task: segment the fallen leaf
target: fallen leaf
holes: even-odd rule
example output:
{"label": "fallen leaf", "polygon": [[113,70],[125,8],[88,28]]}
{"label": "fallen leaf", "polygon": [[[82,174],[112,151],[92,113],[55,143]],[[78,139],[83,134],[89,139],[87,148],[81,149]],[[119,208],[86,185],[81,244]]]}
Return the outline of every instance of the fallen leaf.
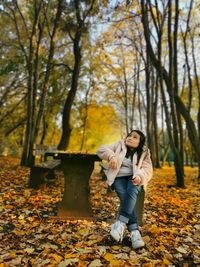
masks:
{"label": "fallen leaf", "polygon": [[79,260],[75,258],[71,259],[70,259],[60,262],[58,266],[59,267],[65,267],[70,265],[70,264],[78,262]]}
{"label": "fallen leaf", "polygon": [[98,267],[103,265],[99,259],[97,259],[93,261],[87,266],[90,267]]}
{"label": "fallen leaf", "polygon": [[77,254],[65,254],[65,258],[67,259],[76,258],[77,256]]}
{"label": "fallen leaf", "polygon": [[150,242],[151,238],[148,236],[144,236],[143,239],[145,243],[146,244]]}
{"label": "fallen leaf", "polygon": [[9,267],[9,265],[5,263],[0,263],[0,267]]}
{"label": "fallen leaf", "polygon": [[163,264],[167,265],[167,266],[171,264],[171,263],[168,259],[164,258],[166,259],[163,259]]}
{"label": "fallen leaf", "polygon": [[29,254],[31,254],[36,250],[34,248],[27,248],[23,250]]}
{"label": "fallen leaf", "polygon": [[104,256],[104,260],[105,258],[108,262],[109,261],[113,260],[114,256],[114,255],[110,253],[106,253]]}
{"label": "fallen leaf", "polygon": [[179,247],[175,249],[177,250],[177,251],[183,254],[187,254],[187,252],[183,247]]}
{"label": "fallen leaf", "polygon": [[62,256],[59,255],[54,253],[55,254],[50,254],[49,257],[53,257],[57,263],[60,263],[62,260],[63,259]]}
{"label": "fallen leaf", "polygon": [[114,250],[120,250],[122,248],[118,246],[112,246],[111,248]]}
{"label": "fallen leaf", "polygon": [[17,266],[21,265],[22,259],[22,258],[18,256],[17,258],[13,259],[12,260],[7,262],[9,266]]}

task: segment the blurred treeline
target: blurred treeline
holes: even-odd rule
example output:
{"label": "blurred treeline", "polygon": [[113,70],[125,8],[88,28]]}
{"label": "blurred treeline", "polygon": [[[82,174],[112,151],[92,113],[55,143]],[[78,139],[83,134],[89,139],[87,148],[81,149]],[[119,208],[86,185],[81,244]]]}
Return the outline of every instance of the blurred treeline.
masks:
{"label": "blurred treeline", "polygon": [[0,149],[2,153],[20,154],[22,158],[22,165],[30,165],[33,145],[36,143],[56,145],[62,150],[94,152],[101,143],[112,143],[125,136],[133,128],[141,129],[147,136],[147,143],[151,150],[154,166],[159,167],[167,160],[174,162],[178,186],[184,186],[184,164],[196,164],[200,167],[200,81],[199,77],[200,61],[200,20],[199,13],[200,5],[198,0],[181,1],[175,0],[171,1],[165,0],[117,1],[75,0],[71,1],[61,0],[20,0],[18,1],[1,1],[0,8],[0,123]]}

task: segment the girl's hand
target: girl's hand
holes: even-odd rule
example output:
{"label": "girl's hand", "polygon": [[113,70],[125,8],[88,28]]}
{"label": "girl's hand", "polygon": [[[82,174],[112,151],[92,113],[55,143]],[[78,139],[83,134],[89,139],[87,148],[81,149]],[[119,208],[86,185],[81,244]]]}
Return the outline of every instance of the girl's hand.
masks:
{"label": "girl's hand", "polygon": [[117,160],[115,156],[113,156],[110,160],[108,165],[110,165],[108,166],[112,169],[117,169],[118,164]]}
{"label": "girl's hand", "polygon": [[139,185],[141,182],[141,178],[138,176],[132,179],[133,186],[134,185]]}

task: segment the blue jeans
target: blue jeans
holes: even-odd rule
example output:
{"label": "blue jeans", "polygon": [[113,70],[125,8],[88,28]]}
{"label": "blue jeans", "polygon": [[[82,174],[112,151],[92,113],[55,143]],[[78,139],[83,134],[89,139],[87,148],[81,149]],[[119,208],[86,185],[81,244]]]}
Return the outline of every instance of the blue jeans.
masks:
{"label": "blue jeans", "polygon": [[133,185],[132,180],[132,176],[125,176],[121,177],[116,177],[113,186],[120,200],[120,204],[118,216],[118,220],[122,221],[123,223],[127,224],[129,232],[138,229],[137,216],[135,210],[134,210],[138,194],[141,190],[141,186],[139,186]]}

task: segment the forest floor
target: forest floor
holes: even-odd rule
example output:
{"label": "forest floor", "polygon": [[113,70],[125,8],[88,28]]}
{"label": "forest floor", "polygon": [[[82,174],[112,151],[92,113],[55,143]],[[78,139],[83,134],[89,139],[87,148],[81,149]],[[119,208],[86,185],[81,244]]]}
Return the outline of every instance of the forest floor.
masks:
{"label": "forest floor", "polygon": [[145,247],[134,252],[127,234],[121,245],[111,239],[109,235],[110,225],[114,218],[119,203],[115,193],[108,194],[106,184],[99,173],[98,166],[92,176],[90,182],[92,208],[97,221],[76,220],[72,221],[66,220],[56,220],[51,217],[57,202],[61,200],[64,181],[62,173],[58,172],[58,179],[50,184],[44,184],[37,190],[28,188],[29,169],[19,167],[19,159],[6,157],[0,160],[0,267],[21,266],[49,267],[54,266],[62,267],[69,266],[87,266],[92,267],[105,266],[109,267],[116,266],[139,266],[143,267],[164,266],[175,266],[179,267],[200,266],[200,185],[196,182],[197,169],[186,167],[185,188],[181,189],[174,186],[176,183],[173,168],[167,167],[154,171],[154,176],[151,181],[145,199],[144,224],[141,228],[141,233],[146,243]]}

